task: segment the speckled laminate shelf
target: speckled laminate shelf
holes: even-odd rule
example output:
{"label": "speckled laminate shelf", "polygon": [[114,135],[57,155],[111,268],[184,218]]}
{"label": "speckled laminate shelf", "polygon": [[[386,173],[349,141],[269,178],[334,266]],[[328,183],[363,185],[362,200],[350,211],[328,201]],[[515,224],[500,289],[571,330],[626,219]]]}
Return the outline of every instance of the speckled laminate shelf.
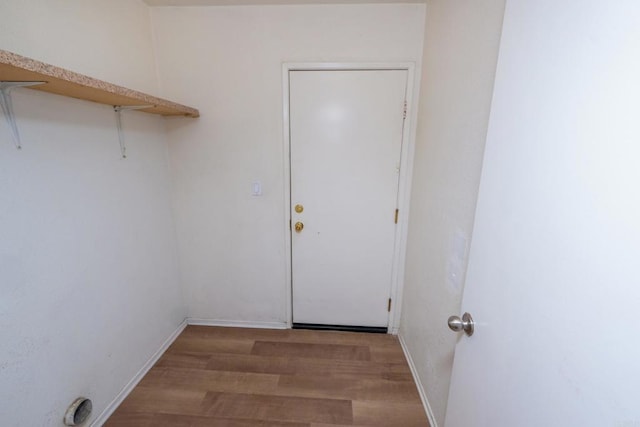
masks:
{"label": "speckled laminate shelf", "polygon": [[199,117],[199,113],[197,109],[106,82],[6,51],[0,49],[0,81],[43,81],[47,83],[29,88],[44,91],[75,98],[115,106],[151,105],[152,107],[138,110],[140,111],[167,116],[176,116]]}

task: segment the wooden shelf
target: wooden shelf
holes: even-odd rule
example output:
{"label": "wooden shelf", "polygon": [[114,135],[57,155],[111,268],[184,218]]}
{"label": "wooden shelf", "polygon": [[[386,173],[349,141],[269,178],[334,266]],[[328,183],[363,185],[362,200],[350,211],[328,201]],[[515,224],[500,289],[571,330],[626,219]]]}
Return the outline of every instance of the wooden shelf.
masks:
{"label": "wooden shelf", "polygon": [[199,113],[197,109],[179,104],[140,92],[106,82],[6,51],[0,50],[0,81],[43,81],[47,84],[28,87],[31,89],[44,91],[56,94],[113,106],[129,106],[150,105],[151,107],[138,110],[144,112],[166,116],[176,116],[199,117]]}

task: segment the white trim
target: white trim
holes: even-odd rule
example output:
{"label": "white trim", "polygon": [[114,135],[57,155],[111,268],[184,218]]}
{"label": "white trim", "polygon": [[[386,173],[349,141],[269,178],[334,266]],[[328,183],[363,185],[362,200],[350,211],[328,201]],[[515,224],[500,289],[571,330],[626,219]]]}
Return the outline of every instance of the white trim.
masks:
{"label": "white trim", "polygon": [[286,62],[282,65],[285,72],[292,71],[345,70],[409,70],[415,67],[415,62],[361,62],[363,63],[353,62]]}
{"label": "white trim", "polygon": [[416,385],[425,410],[430,426],[431,427],[437,427],[437,423],[434,415],[427,398],[426,392],[422,384],[416,368],[402,335],[398,336],[404,354],[409,366]]}
{"label": "white trim", "polygon": [[98,427],[103,425],[118,407],[160,358],[180,334],[187,326],[187,319],[185,319],[178,327],[164,342],[160,347],[125,386],[111,403],[109,403],[102,413],[91,423],[91,427]]}
{"label": "white trim", "polygon": [[285,318],[289,327],[291,327],[293,322],[292,318],[293,314],[292,308],[293,302],[292,288],[291,237],[291,226],[290,161],[290,136],[289,113],[289,93],[290,89],[289,82],[289,72],[291,69],[287,63],[283,63],[282,83],[283,101],[283,145],[284,189],[284,214],[285,272],[285,282],[284,286],[285,298]]}
{"label": "white trim", "polygon": [[403,135],[401,165],[398,192],[398,202],[399,214],[398,227],[395,238],[393,272],[391,288],[392,307],[389,316],[389,332],[397,335],[400,325],[405,266],[406,250],[407,245],[410,202],[415,146],[415,137],[417,126],[417,102],[419,95],[420,74],[416,73],[415,64],[409,63],[407,69],[408,74],[407,79],[406,99],[407,105],[407,115]]}
{"label": "white trim", "polygon": [[288,329],[289,327],[287,323],[283,322],[261,322],[251,321],[233,320],[213,319],[191,318],[187,318],[188,325],[211,326],[232,327],[249,328],[272,329]]}
{"label": "white trim", "polygon": [[415,138],[417,123],[417,102],[419,94],[419,81],[415,63],[411,62],[365,63],[351,63],[329,62],[325,63],[311,62],[307,63],[285,62],[282,67],[283,115],[284,212],[285,268],[286,277],[285,282],[285,318],[289,327],[292,323],[291,231],[290,226],[290,156],[289,101],[289,72],[304,70],[407,70],[407,82],[406,97],[408,112],[404,126],[398,196],[399,217],[394,244],[394,255],[390,295],[393,301],[388,323],[389,334],[397,334],[399,329],[404,281],[404,269],[406,254],[406,247],[408,236],[408,219],[414,156]]}

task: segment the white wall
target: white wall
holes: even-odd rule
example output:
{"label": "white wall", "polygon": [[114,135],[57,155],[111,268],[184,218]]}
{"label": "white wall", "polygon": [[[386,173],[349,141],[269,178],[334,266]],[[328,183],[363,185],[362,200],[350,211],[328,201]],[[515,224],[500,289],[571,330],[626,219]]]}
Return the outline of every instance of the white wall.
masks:
{"label": "white wall", "polygon": [[0,4],[0,15],[2,22],[0,29],[0,48],[96,78],[151,94],[157,94],[157,81],[148,6],[137,0],[88,1],[74,0],[3,0]]}
{"label": "white wall", "polygon": [[[168,120],[174,200],[185,293],[191,317],[232,321],[285,323],[286,319],[286,284],[282,88],[282,63],[289,61],[413,61],[419,64],[422,52],[424,5],[352,5],[153,8],[152,13],[161,83],[164,95],[199,107],[202,114],[196,125],[185,126],[183,121]],[[264,196],[251,197],[250,185],[253,180],[262,180]]]}
{"label": "white wall", "polygon": [[[94,415],[98,416],[184,319],[185,313],[179,283],[175,236],[170,203],[167,145],[162,118],[137,112],[123,113],[129,158],[121,161],[113,111],[110,107],[20,88],[14,92],[14,108],[23,139],[23,151],[15,150],[4,119],[0,125],[0,332],[0,423],[4,426],[60,426],[65,409],[80,394],[94,399]],[[1,48],[143,90],[156,87],[150,44],[149,19],[136,2],[124,1],[56,1],[2,1],[0,34]],[[132,55],[139,45],[143,51]]]}
{"label": "white wall", "polygon": [[[472,228],[489,113],[505,0],[473,1],[429,0],[427,4],[423,65],[411,204],[403,305],[400,334],[405,342],[415,364],[437,423],[442,426],[445,414],[455,344],[457,335],[449,331],[445,322],[450,315],[459,314],[468,244]],[[456,273],[460,279],[452,280],[449,273]],[[456,252],[456,246],[463,250]]]}

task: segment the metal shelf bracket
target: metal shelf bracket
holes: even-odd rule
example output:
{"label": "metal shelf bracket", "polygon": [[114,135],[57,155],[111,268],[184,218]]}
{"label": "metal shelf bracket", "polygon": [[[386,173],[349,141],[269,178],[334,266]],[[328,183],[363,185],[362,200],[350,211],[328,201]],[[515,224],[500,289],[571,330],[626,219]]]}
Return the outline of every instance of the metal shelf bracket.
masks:
{"label": "metal shelf bracket", "polygon": [[18,150],[22,149],[20,136],[16,122],[13,109],[11,97],[11,91],[18,87],[24,87],[44,84],[47,82],[41,81],[0,81],[0,105],[8,125],[10,129],[15,146]]}
{"label": "metal shelf bracket", "polygon": [[124,106],[119,106],[117,105],[113,107],[116,117],[116,121],[119,141],[122,159],[126,159],[126,146],[122,124],[122,120],[121,115],[122,111],[131,110],[137,110],[149,108],[153,107],[153,105]]}

